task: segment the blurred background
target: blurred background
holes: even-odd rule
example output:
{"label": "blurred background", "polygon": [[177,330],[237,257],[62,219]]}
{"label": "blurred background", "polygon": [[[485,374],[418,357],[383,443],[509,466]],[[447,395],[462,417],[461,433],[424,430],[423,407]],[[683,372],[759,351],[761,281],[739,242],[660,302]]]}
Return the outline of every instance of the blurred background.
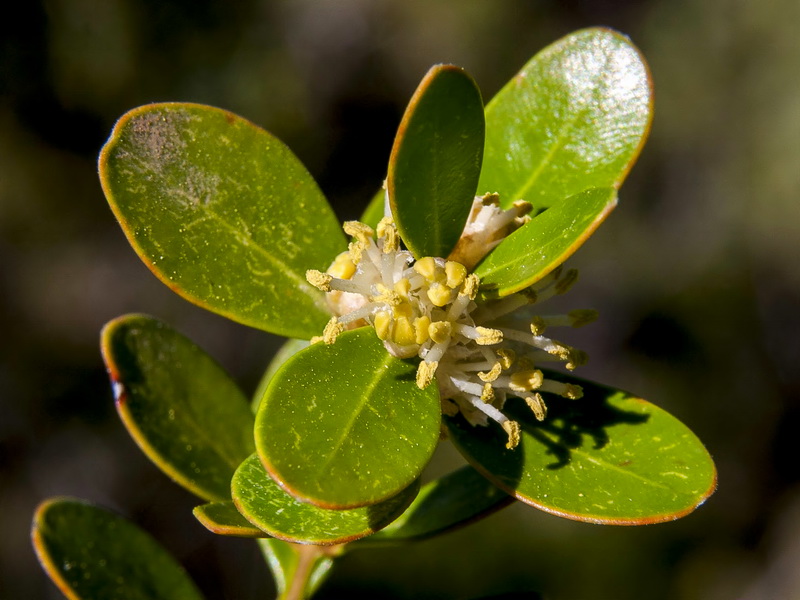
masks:
{"label": "blurred background", "polygon": [[[16,16],[0,22],[0,599],[60,599],[37,564],[29,543],[30,518],[38,502],[52,495],[76,495],[114,509],[150,531],[177,556],[210,599],[271,598],[272,582],[252,542],[213,537],[190,516],[196,500],[161,475],[136,448],[117,418],[97,346],[100,326],[121,313],[137,311],[160,316],[208,350],[251,392],[279,339],[194,308],[157,282],[129,248],[100,193],[95,159],[116,118],[139,104],[180,99],[220,106],[246,117],[282,138],[307,165],[343,219],[356,217],[382,181],[396,125],[417,82],[432,63],[455,62],[474,74],[487,100],[539,49],[577,27],[608,25],[630,35],[650,62],[656,90],[656,116],[650,140],[621,194],[620,207],[570,263],[581,268],[582,281],[564,301],[566,308],[596,307],[602,320],[564,339],[589,351],[592,359],[580,374],[632,391],[668,409],[691,427],[707,445],[719,467],[720,490],[699,511],[676,523],[637,528],[602,527],[563,520],[516,505],[473,527],[406,549],[354,553],[342,559],[318,598],[473,598],[494,593],[536,591],[549,599],[800,599],[800,468],[796,449],[800,424],[800,88],[800,4],[794,0],[743,2],[735,0],[336,0],[54,0],[15,3]],[[458,461],[446,452],[438,465]]]}

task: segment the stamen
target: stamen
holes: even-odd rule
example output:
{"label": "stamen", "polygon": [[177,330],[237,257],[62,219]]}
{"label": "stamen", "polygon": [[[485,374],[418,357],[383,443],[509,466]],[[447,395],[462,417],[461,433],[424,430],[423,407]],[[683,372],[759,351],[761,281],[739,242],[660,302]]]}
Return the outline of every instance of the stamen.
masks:
{"label": "stamen", "polygon": [[323,332],[323,340],[325,344],[333,344],[340,333],[344,330],[344,326],[339,321],[336,316],[333,316],[326,325]]}
{"label": "stamen", "polygon": [[467,271],[463,264],[452,261],[447,261],[445,264],[446,284],[450,289],[455,289],[463,283],[467,275]]}
{"label": "stamen", "polygon": [[397,252],[399,249],[399,241],[396,228],[393,223],[393,218],[386,216],[378,223],[376,232],[379,238],[383,238],[383,252],[387,254]]}
{"label": "stamen", "polygon": [[438,361],[431,362],[421,361],[418,367],[416,377],[416,383],[419,388],[422,389],[426,388],[432,381],[439,364]]}
{"label": "stamen", "polygon": [[452,334],[452,323],[448,321],[437,321],[430,323],[428,330],[429,337],[437,344],[443,343],[449,340]]}
{"label": "stamen", "polygon": [[433,257],[428,256],[420,259],[414,264],[413,269],[430,282],[434,282],[435,272],[435,261]]}
{"label": "stamen", "polygon": [[534,414],[535,418],[539,421],[543,421],[546,417],[547,409],[542,397],[538,392],[532,396],[527,396],[524,398],[528,406]]}
{"label": "stamen", "polygon": [[372,240],[374,233],[371,227],[358,221],[348,221],[343,224],[343,231],[349,236],[354,237],[361,243],[366,245]]}
{"label": "stamen", "polygon": [[488,372],[479,372],[478,376],[482,381],[487,382],[492,382],[496,380],[499,376],[501,372],[502,367],[501,362],[497,361]]}
{"label": "stamen", "polygon": [[547,379],[543,381],[539,391],[554,393],[562,397],[575,400],[581,398],[583,395],[583,391],[581,386],[574,384],[567,384]]}
{"label": "stamen", "polygon": [[507,449],[513,449],[517,447],[520,441],[520,426],[518,422],[509,420],[505,420],[501,425],[508,435],[508,440],[506,446]]}
{"label": "stamen", "polygon": [[476,343],[480,345],[492,345],[497,344],[503,341],[503,333],[499,330],[479,326],[474,328],[479,337],[475,338]]}
{"label": "stamen", "polygon": [[480,282],[478,276],[474,274],[469,274],[465,279],[461,293],[467,296],[470,300],[474,300],[477,294]]}
{"label": "stamen", "polygon": [[330,284],[333,278],[330,274],[320,272],[319,270],[306,270],[306,278],[309,283],[323,292],[330,292],[331,288]]}
{"label": "stamen", "polygon": [[511,375],[509,386],[514,392],[529,392],[540,387],[543,381],[543,375],[541,371],[537,370],[526,370],[524,371],[519,371]]}
{"label": "stamen", "polygon": [[341,279],[349,279],[356,273],[356,266],[351,259],[348,252],[341,252],[334,260],[327,272],[334,277]]}
{"label": "stamen", "polygon": [[578,277],[578,273],[577,269],[569,269],[556,283],[555,288],[557,294],[563,294],[567,292],[577,281]]}

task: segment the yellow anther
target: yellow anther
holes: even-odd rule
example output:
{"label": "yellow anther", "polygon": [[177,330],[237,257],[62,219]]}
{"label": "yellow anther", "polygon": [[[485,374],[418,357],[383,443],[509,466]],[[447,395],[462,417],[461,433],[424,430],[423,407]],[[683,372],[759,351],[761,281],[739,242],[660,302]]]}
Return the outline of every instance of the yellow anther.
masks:
{"label": "yellow anther", "polygon": [[530,324],[530,328],[531,332],[534,336],[539,336],[543,335],[546,329],[546,324],[544,320],[541,316],[534,316]]}
{"label": "yellow anther", "polygon": [[488,372],[478,372],[478,376],[482,381],[487,382],[492,382],[496,380],[499,376],[501,372],[502,368],[501,362],[497,361]]}
{"label": "yellow anther", "polygon": [[434,378],[436,370],[438,366],[438,361],[431,362],[421,361],[418,367],[416,377],[416,383],[419,388],[422,389],[426,388]]}
{"label": "yellow anther", "polygon": [[481,397],[481,401],[488,404],[492,404],[495,399],[495,394],[493,389],[490,383],[485,383],[482,392]]}
{"label": "yellow anther", "polygon": [[533,396],[529,396],[525,397],[525,401],[534,414],[535,418],[539,421],[543,421],[546,416],[547,409],[541,395],[537,393]]}
{"label": "yellow anther", "polygon": [[564,294],[574,285],[578,278],[578,273],[577,269],[570,269],[556,282],[555,286],[555,290],[557,294]]}
{"label": "yellow anther", "polygon": [[323,332],[323,341],[327,344],[333,344],[338,336],[344,329],[344,325],[338,321],[337,317],[333,316],[326,325]]}
{"label": "yellow anther", "polygon": [[372,228],[358,221],[348,221],[343,224],[343,229],[346,234],[357,239],[360,243],[367,244],[374,234]]}
{"label": "yellow anther", "polygon": [[478,276],[474,274],[469,274],[471,275],[466,276],[462,289],[460,293],[467,296],[472,300],[474,300],[477,294],[480,282]]}
{"label": "yellow anther", "polygon": [[382,340],[386,340],[390,338],[393,320],[389,312],[385,311],[380,311],[375,314],[373,323],[377,336]]}
{"label": "yellow anther", "polygon": [[482,204],[486,206],[499,206],[500,200],[499,194],[495,192],[496,193],[490,193],[484,194],[481,198]]}
{"label": "yellow anther", "polygon": [[513,220],[514,229],[516,230],[529,223],[532,219],[530,215],[524,215],[519,217],[515,217]]}
{"label": "yellow anther", "polygon": [[565,365],[568,370],[573,370],[579,366],[585,365],[588,360],[588,354],[581,350],[573,348],[568,348],[567,356],[562,359],[567,361]]}
{"label": "yellow anther", "polygon": [[465,266],[455,261],[447,261],[445,264],[446,284],[449,288],[454,289],[458,288],[464,281],[466,277],[467,271]]}
{"label": "yellow anther", "polygon": [[312,345],[323,341],[323,337],[321,336],[313,336],[309,341],[310,344]]}
{"label": "yellow anther", "polygon": [[480,337],[475,340],[478,345],[492,345],[500,343],[503,339],[503,335],[500,330],[483,327],[480,326],[475,328]]}
{"label": "yellow anther", "polygon": [[448,321],[438,321],[430,323],[428,329],[428,333],[431,339],[436,343],[442,343],[450,339],[452,332],[452,324]]}
{"label": "yellow anther", "polygon": [[400,305],[403,301],[399,294],[388,288],[384,285],[378,282],[375,286],[376,295],[370,297],[371,302],[382,302],[388,304],[393,307]]}
{"label": "yellow anther", "polygon": [[567,313],[573,327],[581,327],[595,321],[598,317],[598,312],[595,310],[586,309],[582,310],[574,310]]}
{"label": "yellow anther", "polygon": [[341,279],[349,279],[356,273],[356,266],[353,262],[348,252],[341,252],[334,260],[327,272],[334,277]]}
{"label": "yellow anther", "polygon": [[520,441],[520,426],[518,422],[509,420],[502,423],[502,427],[508,435],[508,440],[506,446],[507,449],[513,449],[517,447]]}
{"label": "yellow anther", "polygon": [[517,217],[521,217],[526,215],[531,212],[533,208],[532,204],[526,201],[522,200],[518,200],[513,202],[512,206],[516,213]]}
{"label": "yellow anther", "polygon": [[429,328],[431,321],[429,317],[424,315],[414,320],[415,338],[415,344],[422,344],[430,338],[429,332]]}
{"label": "yellow anther", "polygon": [[395,319],[395,324],[392,336],[394,342],[400,345],[405,346],[413,345],[415,342],[415,331],[410,321],[407,317],[400,317]]}
{"label": "yellow anther", "polygon": [[436,274],[436,265],[433,257],[427,256],[429,257],[424,257],[415,262],[413,267],[415,271],[421,275],[430,282],[433,282]]}
{"label": "yellow anther", "polygon": [[566,384],[565,389],[561,394],[561,396],[566,398],[575,400],[580,399],[583,395],[583,391],[581,386],[574,384]]}
{"label": "yellow anther", "polygon": [[367,246],[359,241],[354,241],[349,243],[348,248],[348,252],[350,259],[354,265],[358,265],[362,259],[363,253]]}
{"label": "yellow anther", "polygon": [[509,387],[516,392],[528,392],[541,387],[543,380],[543,375],[541,371],[537,370],[525,370],[514,373],[510,376],[510,383]]}
{"label": "yellow anther", "polygon": [[383,238],[383,252],[388,254],[399,250],[399,240],[396,228],[391,217],[385,217],[378,223],[376,231],[379,238]]}
{"label": "yellow anther", "polygon": [[409,280],[406,278],[402,278],[394,284],[394,291],[400,295],[403,299],[407,299],[409,291],[411,286]]}
{"label": "yellow anther", "polygon": [[510,349],[505,348],[501,348],[494,351],[497,356],[503,369],[509,369],[512,365],[516,359],[516,355],[514,351]]}
{"label": "yellow anther", "polygon": [[330,274],[324,273],[317,270],[306,270],[306,279],[310,284],[324,292],[330,292],[331,290],[330,284],[333,278]]}
{"label": "yellow anther", "polygon": [[448,304],[451,298],[451,290],[445,286],[438,283],[433,283],[427,291],[427,295],[430,301],[437,307],[442,307]]}

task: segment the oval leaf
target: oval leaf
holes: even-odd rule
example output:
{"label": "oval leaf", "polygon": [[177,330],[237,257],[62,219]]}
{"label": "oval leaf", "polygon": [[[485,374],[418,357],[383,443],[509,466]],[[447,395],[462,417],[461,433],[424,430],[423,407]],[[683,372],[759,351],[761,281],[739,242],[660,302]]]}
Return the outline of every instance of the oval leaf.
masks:
{"label": "oval leaf", "polygon": [[700,441],[686,426],[663,410],[628,393],[549,371],[546,377],[581,385],[585,394],[581,400],[567,400],[547,394],[548,415],[543,422],[537,422],[523,401],[512,397],[503,412],[522,425],[521,443],[513,451],[505,448],[507,436],[500,427],[471,427],[460,417],[445,420],[455,445],[477,469],[496,485],[518,499],[549,513],[575,520],[614,525],[636,525],[670,521],[690,513],[708,498],[716,486],[716,471],[710,456]]}
{"label": "oval leaf", "polygon": [[482,98],[476,83],[463,69],[450,65],[437,65],[430,69],[413,95],[398,129],[388,166],[387,187],[392,212],[401,237],[415,257],[449,255],[462,233],[476,192],[484,148],[484,119]]}
{"label": "oval leaf", "polygon": [[124,598],[128,600],[199,600],[203,597],[183,569],[155,539],[127,520],[84,502],[67,498],[57,498],[44,502],[37,510],[33,521],[32,538],[38,558],[45,570],[64,595],[71,600],[106,600],[112,598]]}
{"label": "oval leaf", "polygon": [[371,534],[385,526],[402,513],[417,493],[419,485],[413,484],[396,496],[377,504],[354,509],[340,510],[324,509],[298,501],[284,491],[265,471],[258,456],[254,454],[239,467],[232,481],[232,495],[237,508],[252,524],[271,536],[286,541],[305,544],[330,545],[349,542]]}
{"label": "oval leaf", "polygon": [[537,281],[561,264],[581,246],[617,205],[616,191],[612,188],[586,190],[545,211],[506,238],[484,258],[474,271],[481,281],[481,294],[485,297],[501,297],[524,289]]}
{"label": "oval leaf", "polygon": [[421,391],[415,384],[416,364],[390,356],[370,327],[341,334],[334,345],[317,343],[293,356],[274,376],[260,405],[255,429],[257,451],[269,474],[296,498],[326,508],[352,508],[376,503],[394,496],[416,479],[429,460],[438,441],[440,422],[440,404],[435,385]]}
{"label": "oval leaf", "polygon": [[259,538],[265,536],[264,532],[254,526],[241,515],[232,501],[224,501],[205,504],[194,508],[192,513],[198,521],[211,532],[220,535],[251,538]]}
{"label": "oval leaf", "polygon": [[324,326],[330,315],[322,294],[305,281],[306,269],[325,269],[345,246],[339,223],[310,174],[283,143],[246,120],[222,110],[195,104],[152,104],[135,109],[120,118],[100,155],[99,170],[104,192],[131,245],[146,264],[164,283],[191,302],[241,323],[291,337],[310,338]]}
{"label": "oval leaf", "polygon": [[255,450],[252,435],[254,419],[246,398],[236,385],[215,361],[185,337],[156,319],[141,315],[127,315],[111,321],[102,329],[101,348],[115,394],[117,409],[128,431],[146,455],[164,472],[189,491],[207,500],[226,500],[230,498],[230,480],[236,467]]}
{"label": "oval leaf", "polygon": [[534,56],[488,105],[486,111],[486,148],[478,192],[498,192],[503,206],[510,206],[514,200],[524,199],[541,209],[590,187],[619,187],[638,156],[648,134],[652,116],[652,94],[648,70],[643,58],[626,37],[607,29],[594,28],[576,32],[561,39]]}
{"label": "oval leaf", "polygon": [[251,403],[253,412],[257,412],[261,400],[273,376],[282,365],[292,356],[309,345],[308,340],[289,339],[278,349],[261,378],[258,384]]}
{"label": "oval leaf", "polygon": [[512,503],[514,499],[491,483],[469,465],[423,486],[414,501],[401,516],[385,528],[374,535],[362,541],[357,545],[394,543],[420,540],[447,532],[488,516]]}

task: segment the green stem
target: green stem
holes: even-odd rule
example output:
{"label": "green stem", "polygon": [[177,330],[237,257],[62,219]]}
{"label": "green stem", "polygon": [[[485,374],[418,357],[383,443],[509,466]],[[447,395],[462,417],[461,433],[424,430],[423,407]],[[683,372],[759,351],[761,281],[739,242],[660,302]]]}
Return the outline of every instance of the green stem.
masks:
{"label": "green stem", "polygon": [[292,544],[294,550],[297,556],[297,563],[295,568],[284,592],[278,600],[306,600],[310,595],[309,585],[313,583],[311,579],[319,562],[326,559],[332,559],[343,553],[344,545],[325,547],[321,546]]}

